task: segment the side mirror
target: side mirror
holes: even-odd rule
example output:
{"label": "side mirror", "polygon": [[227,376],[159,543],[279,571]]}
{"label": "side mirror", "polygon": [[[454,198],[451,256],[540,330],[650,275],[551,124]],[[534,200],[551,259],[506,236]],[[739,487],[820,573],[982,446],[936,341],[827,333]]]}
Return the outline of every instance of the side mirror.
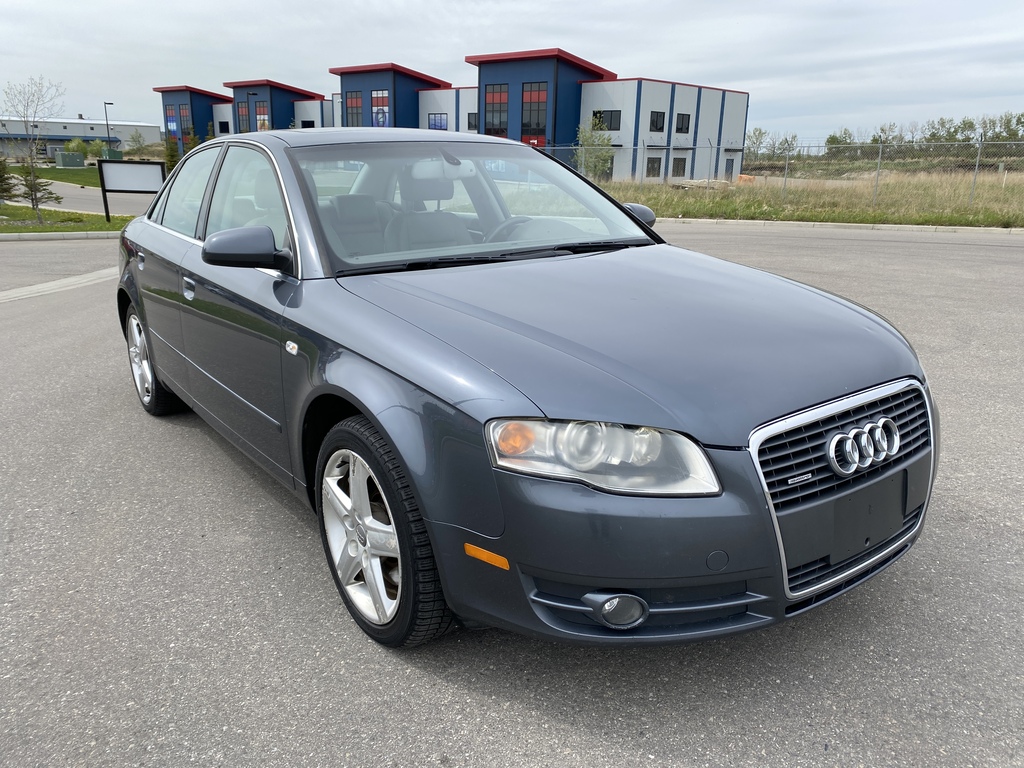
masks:
{"label": "side mirror", "polygon": [[626,203],[622,205],[638,219],[647,226],[653,228],[656,221],[656,215],[651,208],[641,204],[635,203]]}
{"label": "side mirror", "polygon": [[292,264],[291,254],[288,250],[277,251],[273,230],[265,225],[224,230],[210,235],[206,240],[202,249],[202,260],[206,263],[218,266],[275,269],[288,272]]}

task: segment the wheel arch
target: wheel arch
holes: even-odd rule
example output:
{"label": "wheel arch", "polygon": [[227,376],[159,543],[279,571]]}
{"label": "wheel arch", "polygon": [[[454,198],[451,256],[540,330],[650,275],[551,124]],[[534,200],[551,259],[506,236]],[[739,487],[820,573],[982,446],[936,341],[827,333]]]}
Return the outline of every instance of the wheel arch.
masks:
{"label": "wheel arch", "polygon": [[[315,509],[317,455],[324,438],[334,425],[351,416],[364,415],[387,441],[401,465],[422,513],[427,520],[457,524],[491,537],[500,535],[504,527],[489,457],[484,444],[482,426],[470,416],[392,373],[359,356],[342,354],[327,366],[325,382],[308,396],[300,417],[301,428],[296,449],[302,459],[297,478],[305,483],[308,502]],[[465,478],[463,483],[442,482],[442,478],[454,473]]]}

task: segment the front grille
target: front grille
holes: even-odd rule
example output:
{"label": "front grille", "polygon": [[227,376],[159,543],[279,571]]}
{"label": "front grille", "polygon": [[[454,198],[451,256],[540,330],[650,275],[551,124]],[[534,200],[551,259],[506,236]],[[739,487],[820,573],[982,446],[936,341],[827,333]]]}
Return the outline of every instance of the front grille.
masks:
{"label": "front grille", "polygon": [[[839,403],[835,412],[824,409],[815,409],[806,421],[763,439],[757,451],[757,460],[776,514],[821,497],[841,492],[864,483],[887,470],[892,463],[906,461],[931,448],[929,414],[923,390],[913,383],[898,391],[845,408]],[[900,430],[901,446],[897,455],[845,478],[833,471],[827,456],[828,443],[834,434],[862,426],[883,416],[892,417]]]}

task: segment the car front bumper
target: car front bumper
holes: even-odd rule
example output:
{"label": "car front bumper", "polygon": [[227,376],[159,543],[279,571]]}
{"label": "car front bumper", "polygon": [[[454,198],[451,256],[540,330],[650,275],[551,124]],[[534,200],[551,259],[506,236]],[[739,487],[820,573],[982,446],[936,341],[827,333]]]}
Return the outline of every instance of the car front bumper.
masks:
{"label": "car front bumper", "polygon": [[[536,636],[577,643],[635,645],[677,643],[750,630],[796,615],[842,594],[886,568],[905,553],[920,535],[934,476],[938,425],[929,403],[929,441],[909,456],[896,458],[855,485],[836,488],[777,512],[750,450],[707,450],[724,490],[718,497],[659,498],[612,495],[577,484],[494,471],[505,529],[500,537],[483,537],[456,526],[435,523],[429,526],[450,606],[466,623],[500,627]],[[644,621],[627,629],[609,627],[600,614],[600,601],[615,595],[635,596],[646,608]],[[507,570],[466,554],[468,543],[507,560]]]}

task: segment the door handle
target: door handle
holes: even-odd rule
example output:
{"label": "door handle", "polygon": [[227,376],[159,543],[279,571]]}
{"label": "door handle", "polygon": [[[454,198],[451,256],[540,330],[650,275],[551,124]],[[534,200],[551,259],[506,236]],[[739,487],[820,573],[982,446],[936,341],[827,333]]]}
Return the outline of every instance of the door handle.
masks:
{"label": "door handle", "polygon": [[183,292],[186,299],[191,301],[194,297],[195,293],[196,285],[195,281],[189,278],[185,277],[183,279]]}

